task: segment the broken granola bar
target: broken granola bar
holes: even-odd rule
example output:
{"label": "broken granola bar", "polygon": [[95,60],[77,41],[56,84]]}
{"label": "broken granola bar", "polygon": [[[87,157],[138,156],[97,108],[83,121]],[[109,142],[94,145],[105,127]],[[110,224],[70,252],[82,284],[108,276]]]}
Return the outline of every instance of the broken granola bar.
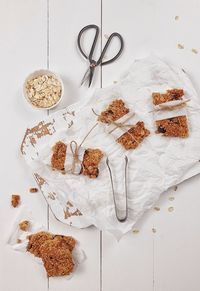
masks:
{"label": "broken granola bar", "polygon": [[109,104],[109,105],[105,111],[101,112],[101,113],[98,118],[98,122],[99,121],[103,123],[108,123],[108,124],[112,122],[117,120],[122,117],[128,113],[129,113],[129,110],[126,106],[125,108],[125,104],[122,99],[117,99],[113,101],[111,102],[113,103]]}
{"label": "broken granola bar", "polygon": [[72,254],[74,248],[76,243],[75,239],[70,236],[58,235],[54,235],[47,232],[42,231],[31,235],[27,237],[29,241],[28,243],[27,250],[36,256],[41,258],[44,264],[48,277],[57,276],[61,276],[68,275],[73,272],[74,268],[74,264]]}
{"label": "broken granola bar", "polygon": [[167,90],[167,92],[165,93],[160,93],[156,92],[152,93],[153,103],[154,105],[158,105],[163,103],[175,100],[182,100],[184,95],[184,93],[183,89],[170,89],[172,90]]}
{"label": "broken granola bar", "polygon": [[126,132],[117,139],[117,142],[123,146],[126,150],[133,149],[137,148],[138,146],[144,139],[146,137],[150,134],[150,132],[149,130],[145,128],[144,122],[140,121],[138,122]]}
{"label": "broken granola bar", "polygon": [[53,154],[51,160],[51,165],[53,169],[60,171],[64,171],[66,154],[67,145],[64,143],[60,141],[56,143],[52,149],[53,150]]}
{"label": "broken granola bar", "polygon": [[188,137],[189,133],[187,121],[187,118],[184,114],[183,116],[179,116],[156,121],[157,130],[156,133],[161,133],[165,136],[174,137],[179,137],[184,138]]}
{"label": "broken granola bar", "polygon": [[20,230],[25,231],[25,232],[29,229],[30,225],[30,222],[27,220],[25,220],[21,222],[20,221],[19,226]]}
{"label": "broken granola bar", "polygon": [[99,171],[98,166],[103,156],[103,154],[101,150],[97,149],[92,149],[88,148],[90,149],[85,150],[83,158],[81,172],[79,173],[87,176],[90,178],[97,178],[99,174]]}
{"label": "broken granola bar", "polygon": [[18,206],[20,202],[20,195],[14,194],[13,193],[11,200],[11,204],[14,208]]}

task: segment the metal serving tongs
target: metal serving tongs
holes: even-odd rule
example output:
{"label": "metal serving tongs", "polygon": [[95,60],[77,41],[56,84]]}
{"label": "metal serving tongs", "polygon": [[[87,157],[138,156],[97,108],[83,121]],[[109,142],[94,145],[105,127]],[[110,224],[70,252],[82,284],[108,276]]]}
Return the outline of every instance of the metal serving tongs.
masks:
{"label": "metal serving tongs", "polygon": [[127,174],[128,158],[129,157],[125,156],[125,162],[124,175],[124,179],[125,203],[125,211],[124,215],[120,215],[120,211],[117,205],[116,197],[113,183],[113,179],[112,172],[110,166],[108,157],[106,160],[106,162],[109,172],[110,178],[112,191],[114,203],[115,209],[116,218],[117,218],[119,222],[125,222],[127,220],[128,214],[128,201],[127,184]]}

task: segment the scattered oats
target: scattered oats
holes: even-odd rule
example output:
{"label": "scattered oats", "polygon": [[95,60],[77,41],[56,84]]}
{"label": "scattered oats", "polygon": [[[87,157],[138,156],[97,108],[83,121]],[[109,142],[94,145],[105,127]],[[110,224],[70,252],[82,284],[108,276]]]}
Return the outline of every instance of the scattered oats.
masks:
{"label": "scattered oats", "polygon": [[55,76],[51,75],[40,75],[35,77],[34,77],[26,82],[26,92],[27,96],[30,101],[35,107],[42,108],[48,108],[54,105],[58,102],[61,97],[62,91],[62,87],[60,82]]}
{"label": "scattered oats", "polygon": [[118,81],[113,81],[114,84],[118,83],[116,82]]}
{"label": "scattered oats", "polygon": [[104,37],[107,39],[110,37],[106,34],[104,34]]}
{"label": "scattered oats", "polygon": [[179,43],[177,45],[178,49],[184,49],[184,45],[183,45]]}
{"label": "scattered oats", "polygon": [[174,191],[177,191],[178,187],[179,186],[174,186]]}
{"label": "scattered oats", "polygon": [[139,230],[138,229],[134,229],[133,232],[134,234],[138,234],[139,232]]}
{"label": "scattered oats", "polygon": [[175,199],[175,197],[171,196],[169,198],[170,201],[174,201]]}
{"label": "scattered oats", "polygon": [[155,233],[156,233],[157,230],[154,228],[152,228],[152,232]]}
{"label": "scattered oats", "polygon": [[169,207],[168,210],[169,212],[173,212],[174,211],[174,207]]}
{"label": "scattered oats", "polygon": [[38,189],[36,188],[30,188],[29,191],[30,193],[34,193],[38,192]]}
{"label": "scattered oats", "polygon": [[193,47],[191,51],[195,54],[198,54],[198,50],[194,48]]}
{"label": "scattered oats", "polygon": [[17,244],[19,244],[23,241],[21,239],[17,239],[16,243],[17,241]]}
{"label": "scattered oats", "polygon": [[179,16],[175,16],[175,19],[176,21],[179,20]]}
{"label": "scattered oats", "polygon": [[154,210],[159,211],[160,211],[160,207],[156,207],[158,206],[154,207]]}

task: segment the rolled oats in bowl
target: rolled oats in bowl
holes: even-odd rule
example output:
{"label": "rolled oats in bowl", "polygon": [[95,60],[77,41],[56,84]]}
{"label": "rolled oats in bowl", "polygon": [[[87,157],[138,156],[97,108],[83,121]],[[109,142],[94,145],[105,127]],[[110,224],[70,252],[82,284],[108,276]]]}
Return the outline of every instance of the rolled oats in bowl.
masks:
{"label": "rolled oats in bowl", "polygon": [[33,73],[29,75],[25,81],[23,91],[24,89],[24,94],[27,100],[30,104],[36,108],[41,109],[49,109],[55,107],[60,101],[63,95],[63,91],[64,89],[62,81],[56,74],[48,70],[41,70]]}

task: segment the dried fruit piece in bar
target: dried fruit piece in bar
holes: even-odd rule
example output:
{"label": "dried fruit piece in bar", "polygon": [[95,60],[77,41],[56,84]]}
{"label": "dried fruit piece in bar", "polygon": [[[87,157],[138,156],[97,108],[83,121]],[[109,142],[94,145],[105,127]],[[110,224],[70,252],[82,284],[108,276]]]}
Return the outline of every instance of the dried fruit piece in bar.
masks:
{"label": "dried fruit piece in bar", "polygon": [[146,137],[150,134],[150,132],[149,130],[145,128],[144,122],[140,121],[138,122],[126,132],[117,139],[117,142],[123,146],[126,150],[133,149],[137,148],[138,146],[144,139]]}
{"label": "dried fruit piece in bar", "polygon": [[14,208],[18,206],[20,202],[20,195],[14,194],[13,193],[11,200],[11,204]]}
{"label": "dried fruit piece in bar", "polygon": [[103,156],[103,154],[101,150],[97,149],[92,149],[88,148],[90,149],[85,150],[83,158],[81,172],[79,173],[87,176],[90,178],[97,178],[99,174],[99,171],[98,166]]}
{"label": "dried fruit piece in bar", "polygon": [[172,137],[179,137],[184,138],[188,137],[189,133],[188,127],[187,118],[184,114],[183,116],[179,116],[161,120],[157,120],[156,123],[157,130],[156,133],[161,133],[165,136]]}
{"label": "dried fruit piece in bar", "polygon": [[167,90],[167,92],[166,93],[162,93],[156,92],[152,93],[153,103],[154,105],[158,105],[163,103],[175,100],[182,100],[184,95],[184,93],[183,89],[170,89],[172,90]]}
{"label": "dried fruit piece in bar", "polygon": [[51,160],[51,164],[52,168],[59,171],[63,171],[65,167],[66,152],[67,146],[66,144],[60,141],[53,146],[52,151],[53,149],[53,154]]}
{"label": "dried fruit piece in bar", "polygon": [[129,113],[129,109],[126,107],[124,101],[120,99],[115,99],[117,100],[112,101],[112,103],[110,103],[106,110],[102,112],[101,113],[98,118],[98,122],[99,121],[103,123],[110,123],[117,120],[122,117],[128,113]]}

